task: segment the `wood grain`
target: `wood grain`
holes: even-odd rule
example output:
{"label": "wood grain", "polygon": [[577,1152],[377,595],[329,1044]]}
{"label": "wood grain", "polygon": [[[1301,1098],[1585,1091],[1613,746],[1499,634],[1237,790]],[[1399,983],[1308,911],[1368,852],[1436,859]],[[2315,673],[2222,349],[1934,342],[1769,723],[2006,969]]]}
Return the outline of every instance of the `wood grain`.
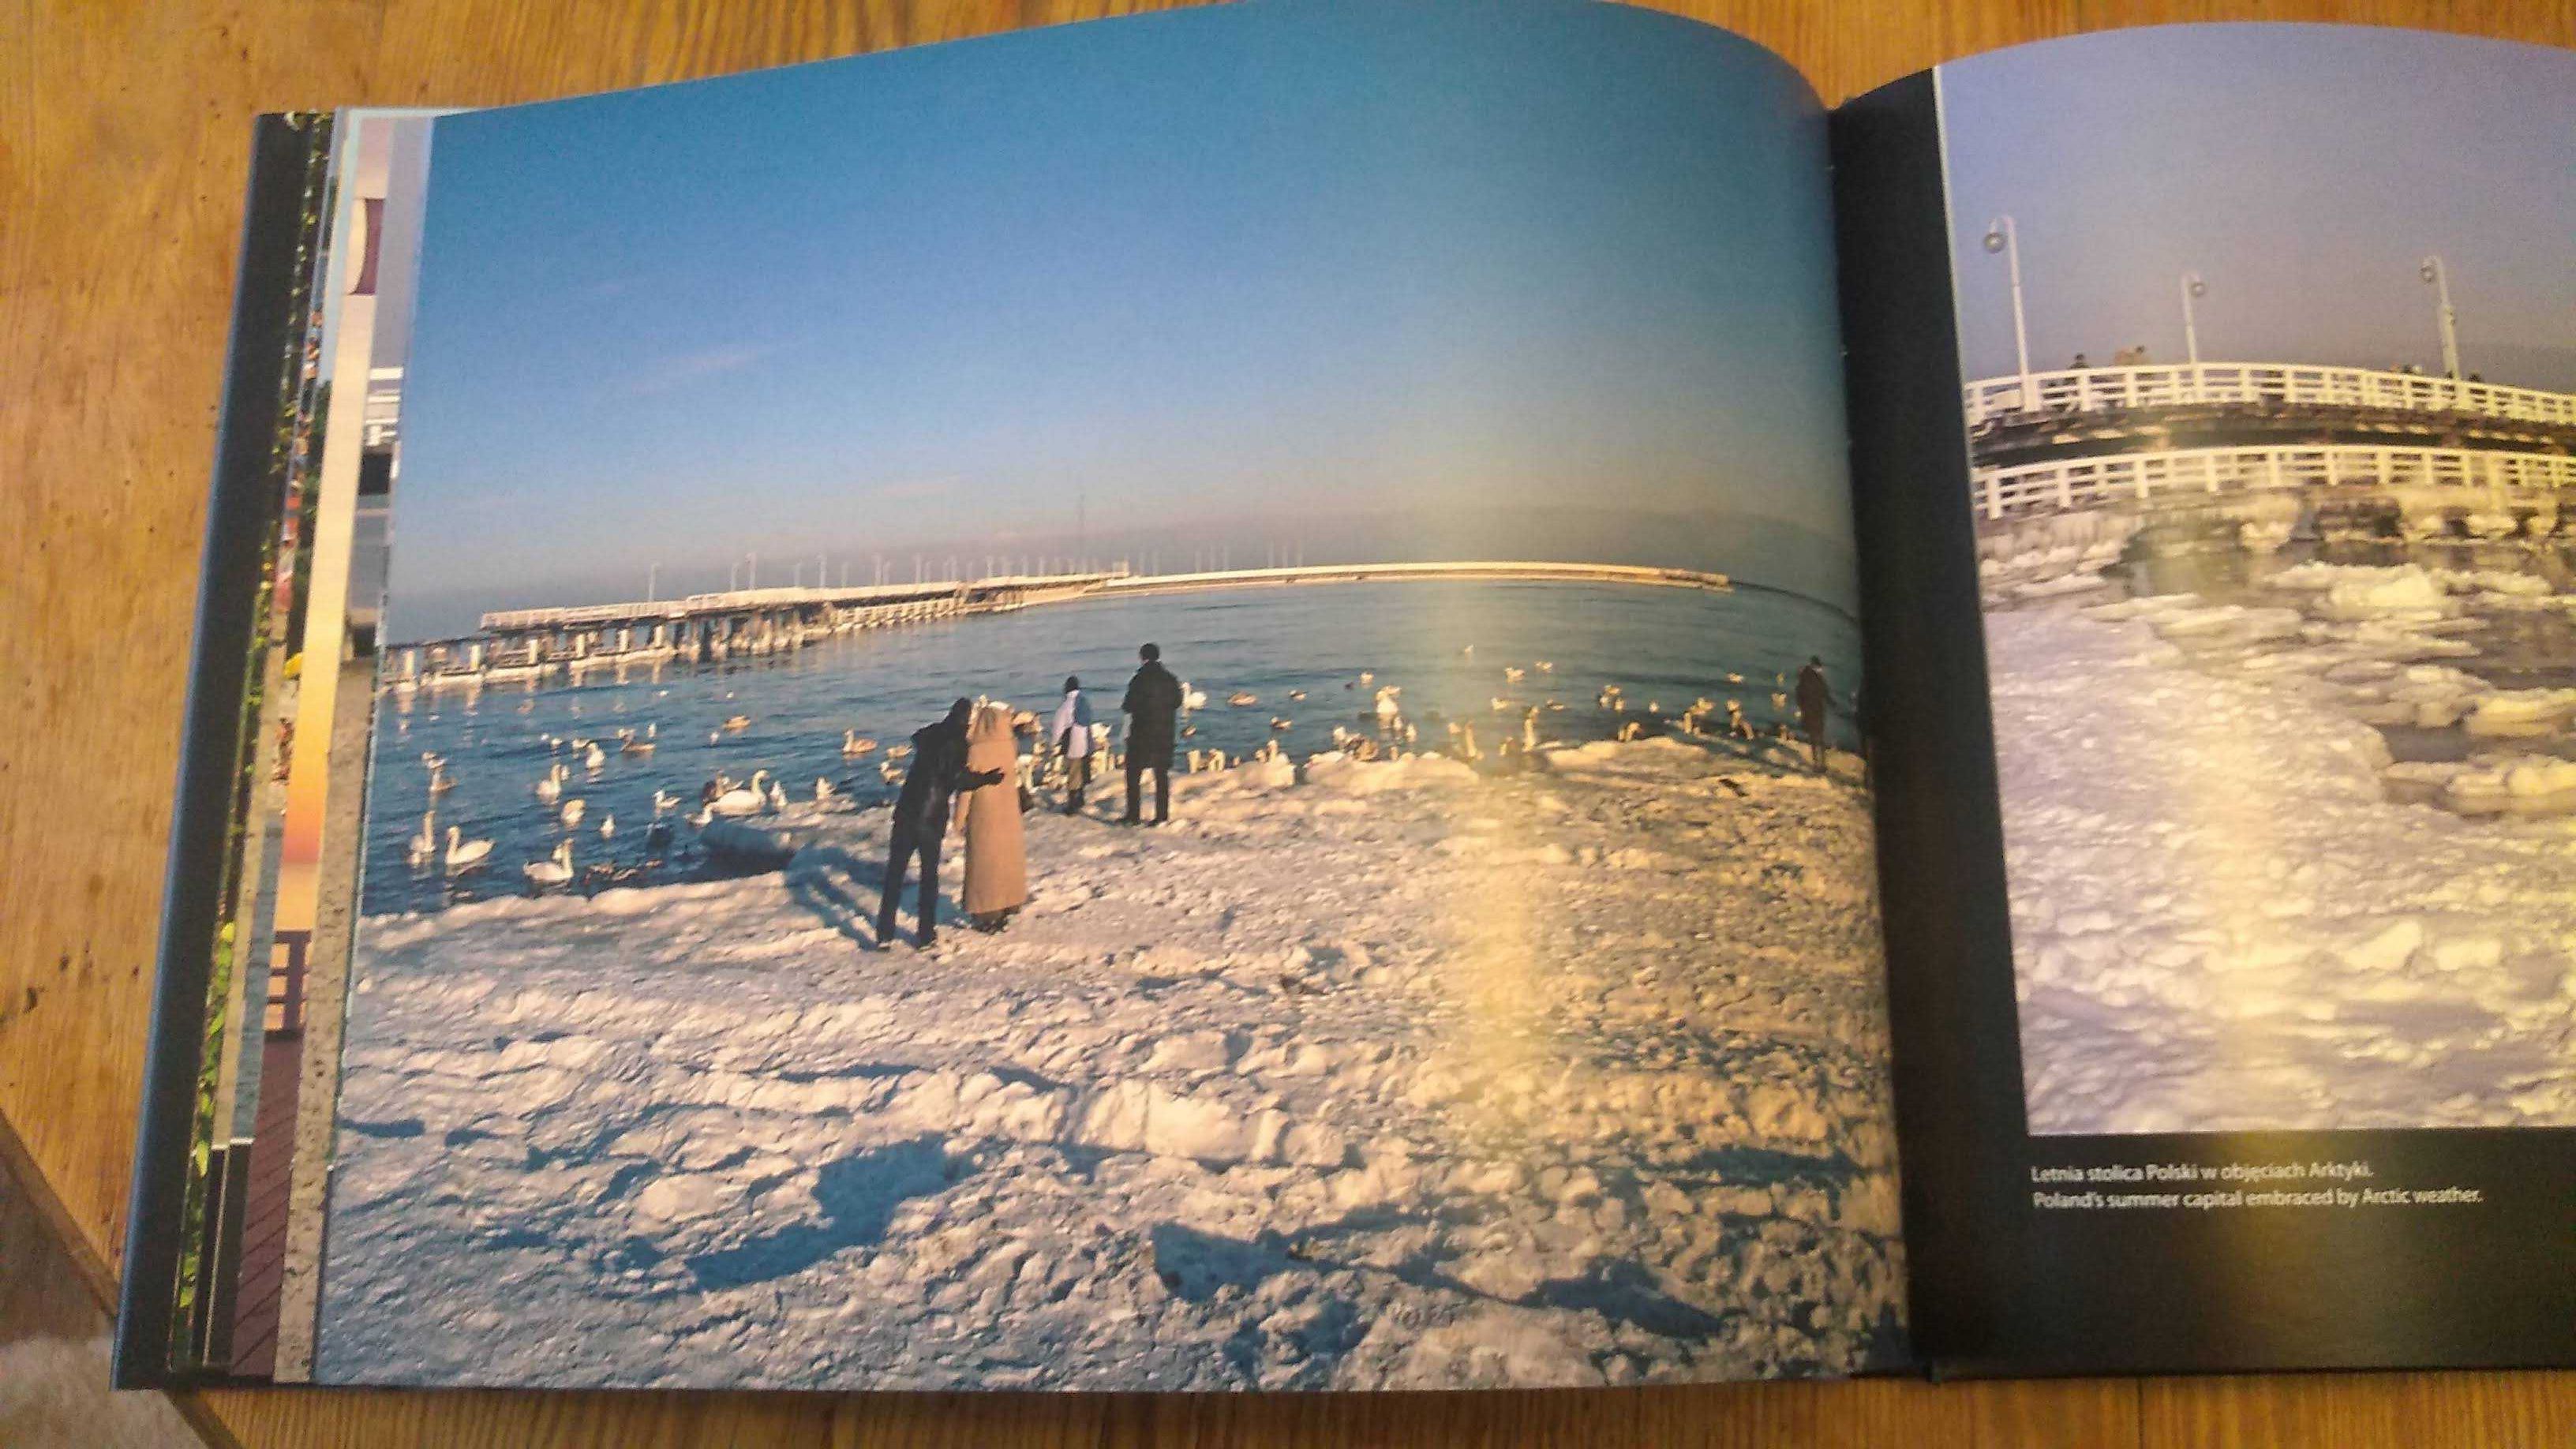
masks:
{"label": "wood grain", "polygon": [[[715,74],[1147,7],[1085,0],[592,0],[312,0],[287,8],[208,0],[154,7],[83,0],[18,0],[0,9],[0,1107],[92,1261],[113,1263],[121,1241],[183,677],[251,118],[262,111],[350,104],[490,104]],[[1934,1385],[1900,1382],[1575,1393],[1220,1398],[251,1392],[205,1396],[244,1444],[641,1445],[1243,1445],[1399,1441],[1445,1445],[1669,1443],[2166,1446],[2183,1444],[2504,1445],[2576,1443],[2576,1375],[2482,1374]],[[1885,0],[1712,0],[1670,7],[1738,30],[1790,57],[1831,100],[1958,55],[2083,28],[2232,17],[2420,25],[2576,45],[2572,0],[2392,0],[2334,5],[2215,0],[1954,0],[1897,6]]]}

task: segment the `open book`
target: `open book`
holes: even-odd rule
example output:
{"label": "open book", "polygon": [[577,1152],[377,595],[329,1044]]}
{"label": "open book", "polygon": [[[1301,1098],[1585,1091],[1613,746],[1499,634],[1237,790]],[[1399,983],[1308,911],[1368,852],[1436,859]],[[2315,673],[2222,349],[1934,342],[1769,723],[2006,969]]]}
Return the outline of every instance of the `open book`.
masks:
{"label": "open book", "polygon": [[202,601],[118,1358],[124,1383],[1127,1389],[1478,1388],[1919,1371],[1988,1374],[2576,1361],[2576,593],[2559,500],[2576,487],[2576,57],[2498,43],[2356,28],[2194,27],[2089,36],[1958,62],[1829,111],[1784,62],[1721,30],[1614,5],[1253,2],[500,110],[281,115],[259,124]]}

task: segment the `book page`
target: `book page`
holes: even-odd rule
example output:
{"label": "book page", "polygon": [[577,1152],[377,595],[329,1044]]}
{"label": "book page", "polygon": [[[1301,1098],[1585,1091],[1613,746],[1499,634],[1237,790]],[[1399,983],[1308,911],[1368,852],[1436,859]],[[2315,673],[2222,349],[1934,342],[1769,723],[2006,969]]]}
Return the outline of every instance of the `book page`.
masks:
{"label": "book page", "polygon": [[[1957,1005],[1930,1110],[1971,1118],[1987,1144],[1959,1154],[1988,1236],[2055,1265],[2053,1286],[2012,1298],[2019,1322],[1957,1345],[1970,1367],[2230,1368],[2553,1361],[2568,1353],[2576,1096],[2576,826],[2576,586],[2565,545],[2576,440],[2576,56],[2533,47],[2359,28],[2223,25],[2100,34],[1955,62],[1936,74],[1947,281],[1954,300],[1961,416],[1946,442],[1966,453],[1950,536],[1971,543],[1997,814],[1953,936],[1977,954],[1945,965]],[[1959,1269],[1992,1284],[2026,1270],[1968,1253]]]}
{"label": "book page", "polygon": [[367,447],[387,452],[334,573],[348,612],[337,718],[363,730],[363,778],[329,771],[318,871],[351,882],[343,935],[309,962],[337,1066],[300,1104],[325,1126],[296,1140],[275,1377],[335,1384],[1062,1389],[1481,1388],[1841,1374],[1903,1362],[1903,1283],[1822,109],[1785,64],[1717,30],[1607,6],[1270,5],[1125,21],[424,122],[425,173],[375,215],[419,243],[364,274],[418,303],[368,312]]}

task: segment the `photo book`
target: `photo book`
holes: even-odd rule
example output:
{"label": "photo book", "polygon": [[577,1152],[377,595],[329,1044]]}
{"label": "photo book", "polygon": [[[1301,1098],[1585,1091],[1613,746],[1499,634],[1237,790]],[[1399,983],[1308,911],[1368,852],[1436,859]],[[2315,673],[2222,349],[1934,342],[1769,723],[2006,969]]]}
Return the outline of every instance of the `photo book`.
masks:
{"label": "photo book", "polygon": [[2576,53],[2390,29],[2240,24],[2097,33],[1957,61],[1834,107],[1754,43],[1671,15],[1571,0],[1255,0],[502,109],[284,113],[257,122],[196,629],[116,1359],[119,1383],[1066,1391],[1481,1389],[1884,1374],[2025,1375],[2576,1363],[2576,507]]}

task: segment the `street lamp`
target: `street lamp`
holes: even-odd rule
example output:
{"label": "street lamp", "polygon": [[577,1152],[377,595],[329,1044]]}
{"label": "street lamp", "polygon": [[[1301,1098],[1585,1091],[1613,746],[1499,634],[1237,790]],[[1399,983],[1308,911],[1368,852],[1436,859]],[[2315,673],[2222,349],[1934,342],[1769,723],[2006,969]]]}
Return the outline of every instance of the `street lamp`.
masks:
{"label": "street lamp", "polygon": [[2451,390],[2453,405],[2458,407],[2463,377],[2460,366],[2456,334],[2456,316],[2447,287],[2447,271],[2441,258],[2436,254],[2425,256],[2418,269],[2422,280],[2436,288],[2440,331],[2443,347],[2445,371],[2454,384]]}
{"label": "street lamp", "polygon": [[1983,240],[1984,249],[1990,254],[2000,252],[2006,256],[2010,284],[2020,385],[2020,406],[2022,410],[2036,411],[2038,405],[2029,358],[2022,284],[2018,256],[2017,234],[2013,219],[2009,214],[2001,214],[1991,221]]}
{"label": "street lamp", "polygon": [[2180,276],[2179,285],[2186,338],[2186,352],[2190,367],[2193,401],[2204,401],[2205,388],[2197,339],[2194,300],[2206,293],[2205,283],[2197,272],[2185,272]]}

